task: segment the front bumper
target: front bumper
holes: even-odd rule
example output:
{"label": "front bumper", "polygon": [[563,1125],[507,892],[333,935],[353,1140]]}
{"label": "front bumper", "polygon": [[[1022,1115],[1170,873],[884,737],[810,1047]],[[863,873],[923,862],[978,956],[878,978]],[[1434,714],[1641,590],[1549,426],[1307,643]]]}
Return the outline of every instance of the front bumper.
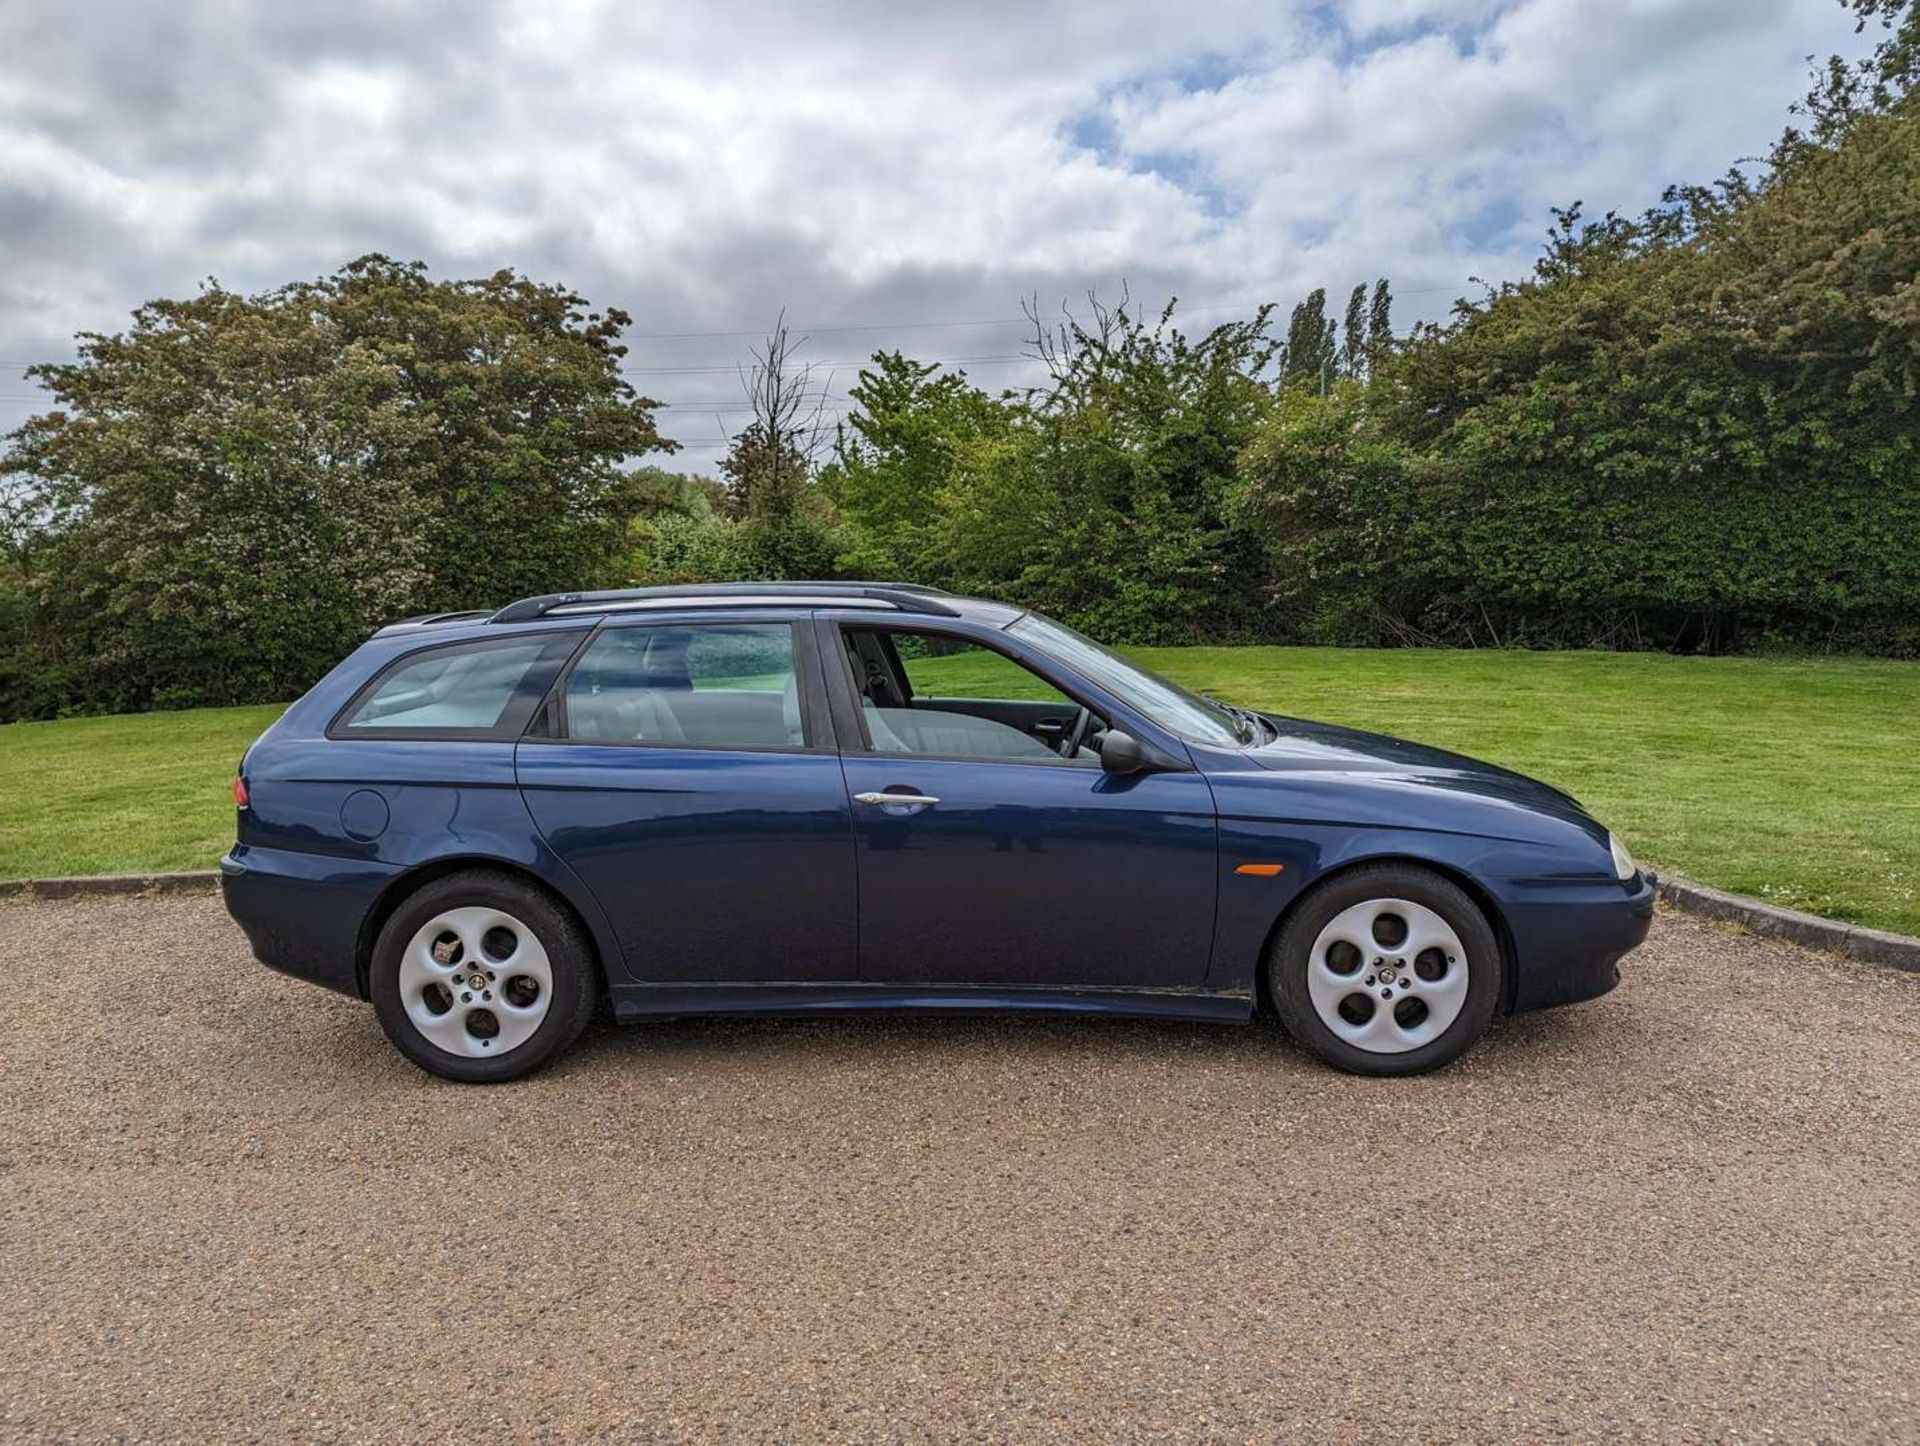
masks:
{"label": "front bumper", "polygon": [[1632,879],[1606,883],[1542,884],[1506,901],[1504,910],[1517,964],[1511,1006],[1512,1013],[1526,1012],[1594,998],[1611,990],[1619,983],[1619,961],[1646,939],[1653,918],[1657,879],[1650,870],[1640,869]]}
{"label": "front bumper", "polygon": [[222,892],[228,912],[244,932],[257,960],[278,971],[360,999],[366,997],[358,966],[362,925],[387,882],[399,871],[388,865],[294,851],[238,845],[220,861]]}

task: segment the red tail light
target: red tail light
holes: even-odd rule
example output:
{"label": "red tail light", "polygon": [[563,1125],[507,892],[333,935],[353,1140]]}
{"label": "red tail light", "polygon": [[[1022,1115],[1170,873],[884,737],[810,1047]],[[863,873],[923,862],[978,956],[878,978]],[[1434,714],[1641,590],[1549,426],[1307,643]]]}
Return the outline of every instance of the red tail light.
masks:
{"label": "red tail light", "polygon": [[235,805],[239,808],[247,808],[249,804],[249,793],[244,777],[236,774],[232,789]]}

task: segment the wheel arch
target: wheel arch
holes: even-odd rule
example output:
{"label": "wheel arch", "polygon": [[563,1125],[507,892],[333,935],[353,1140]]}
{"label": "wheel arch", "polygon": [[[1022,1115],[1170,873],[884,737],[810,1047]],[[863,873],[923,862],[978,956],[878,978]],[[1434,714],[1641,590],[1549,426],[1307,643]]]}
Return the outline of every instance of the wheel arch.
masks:
{"label": "wheel arch", "polygon": [[1497,1010],[1501,1016],[1512,1013],[1517,987],[1515,943],[1507,919],[1497,900],[1476,878],[1456,866],[1412,853],[1377,853],[1345,860],[1314,878],[1281,909],[1262,940],[1255,969],[1255,1005],[1257,1012],[1270,1013],[1272,1009],[1269,974],[1274,944],[1289,919],[1320,890],[1357,869],[1380,865],[1401,865],[1428,870],[1461,888],[1483,913],[1493,931],[1503,966],[1501,996]]}
{"label": "wheel arch", "polygon": [[367,910],[359,926],[355,952],[356,986],[361,999],[370,999],[370,971],[372,951],[388,919],[413,895],[433,881],[463,872],[483,870],[512,876],[545,894],[572,917],[589,943],[601,991],[605,993],[611,980],[604,945],[592,919],[566,891],[525,864],[488,855],[456,855],[425,861],[390,879]]}

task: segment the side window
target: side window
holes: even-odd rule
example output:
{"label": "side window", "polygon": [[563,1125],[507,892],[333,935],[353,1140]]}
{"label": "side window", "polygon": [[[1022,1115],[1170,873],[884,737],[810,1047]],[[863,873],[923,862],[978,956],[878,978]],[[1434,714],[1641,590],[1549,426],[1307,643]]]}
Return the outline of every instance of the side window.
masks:
{"label": "side window", "polygon": [[1039,701],[1070,709],[1073,705],[1057,688],[1021,664],[992,649],[969,641],[936,635],[903,634],[895,637],[896,648],[915,698]]}
{"label": "side window", "polygon": [[338,731],[357,736],[418,736],[515,737],[521,732],[556,672],[579,640],[578,632],[515,637],[428,648],[389,668],[354,704]]}
{"label": "side window", "polygon": [[567,736],[578,739],[723,748],[800,747],[806,743],[799,701],[791,625],[765,624],[618,627],[601,630],[568,677],[564,701]]}
{"label": "side window", "polygon": [[983,644],[944,634],[850,626],[843,630],[847,657],[873,751],[944,757],[1066,762],[1096,767],[1104,723],[1030,668]]}

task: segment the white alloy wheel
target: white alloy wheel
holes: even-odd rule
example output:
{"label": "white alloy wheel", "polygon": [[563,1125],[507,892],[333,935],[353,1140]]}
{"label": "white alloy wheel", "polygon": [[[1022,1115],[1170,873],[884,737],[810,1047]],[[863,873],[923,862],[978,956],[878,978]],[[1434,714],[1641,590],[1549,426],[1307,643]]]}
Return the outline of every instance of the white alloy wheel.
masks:
{"label": "white alloy wheel", "polygon": [[1469,995],[1469,957],[1455,929],[1435,910],[1406,899],[1386,897],[1366,900],[1338,912],[1315,937],[1307,963],[1308,994],[1319,1019],[1336,1038],[1370,1053],[1397,1054],[1420,1048],[1439,1038],[1458,1017]]}
{"label": "white alloy wheel", "polygon": [[554,987],[549,954],[531,929],[512,915],[484,905],[447,909],[416,929],[400,958],[397,983],[405,1015],[424,1040],[451,1054],[474,1058],[500,1057],[530,1040],[547,1016]]}

